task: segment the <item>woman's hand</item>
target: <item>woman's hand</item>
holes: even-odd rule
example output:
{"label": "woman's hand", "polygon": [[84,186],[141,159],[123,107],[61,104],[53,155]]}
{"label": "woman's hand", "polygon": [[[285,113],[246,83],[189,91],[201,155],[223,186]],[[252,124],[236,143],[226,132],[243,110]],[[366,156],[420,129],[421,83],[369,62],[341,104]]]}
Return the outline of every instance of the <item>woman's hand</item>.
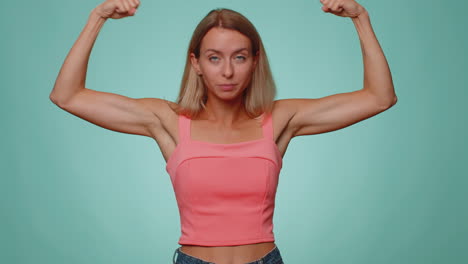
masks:
{"label": "woman's hand", "polygon": [[104,18],[120,19],[128,16],[132,16],[136,13],[137,9],[140,4],[140,0],[107,0],[102,3],[93,10],[95,13]]}
{"label": "woman's hand", "polygon": [[323,4],[322,9],[324,12],[328,12],[338,16],[354,18],[365,12],[366,12],[365,8],[353,0],[321,0],[319,1]]}

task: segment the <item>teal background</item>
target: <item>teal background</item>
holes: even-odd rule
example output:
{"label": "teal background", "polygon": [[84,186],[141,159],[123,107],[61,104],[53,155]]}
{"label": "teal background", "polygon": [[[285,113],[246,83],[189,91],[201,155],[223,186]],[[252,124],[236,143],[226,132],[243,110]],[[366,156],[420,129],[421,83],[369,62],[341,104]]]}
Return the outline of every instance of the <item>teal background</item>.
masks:
{"label": "teal background", "polygon": [[[364,121],[334,132],[294,138],[289,145],[279,183],[274,218],[276,242],[286,263],[369,263],[389,264],[468,263],[467,130],[466,106],[467,94],[467,1],[357,1],[369,11],[373,28],[390,65],[399,102],[391,109]],[[2,129],[0,201],[1,208],[0,263],[38,264],[171,263],[180,233],[178,209],[165,162],[157,145],[152,139],[103,129],[61,110],[48,99],[62,63],[86,23],[90,11],[101,2],[88,0],[35,1],[27,0],[2,2],[1,31]],[[361,89],[363,78],[362,57],[358,35],[351,20],[322,12],[320,1],[143,1],[136,16],[106,22],[96,42],[89,62],[86,86],[91,89],[116,93],[134,98],[155,97],[176,101],[188,42],[197,23],[214,7],[227,7],[241,12],[253,22],[262,36],[278,88],[278,98],[317,98]]]}

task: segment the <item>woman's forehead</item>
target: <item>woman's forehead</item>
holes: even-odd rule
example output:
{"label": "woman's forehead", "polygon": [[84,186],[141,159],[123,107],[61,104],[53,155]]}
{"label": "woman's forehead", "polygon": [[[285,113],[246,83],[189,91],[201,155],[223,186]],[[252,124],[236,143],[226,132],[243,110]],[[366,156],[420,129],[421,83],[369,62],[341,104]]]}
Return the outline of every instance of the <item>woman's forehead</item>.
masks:
{"label": "woman's forehead", "polygon": [[223,53],[224,52],[237,52],[244,49],[250,51],[251,47],[251,43],[249,38],[238,31],[229,29],[215,27],[209,30],[205,35],[202,40],[201,47],[201,53],[209,50]]}

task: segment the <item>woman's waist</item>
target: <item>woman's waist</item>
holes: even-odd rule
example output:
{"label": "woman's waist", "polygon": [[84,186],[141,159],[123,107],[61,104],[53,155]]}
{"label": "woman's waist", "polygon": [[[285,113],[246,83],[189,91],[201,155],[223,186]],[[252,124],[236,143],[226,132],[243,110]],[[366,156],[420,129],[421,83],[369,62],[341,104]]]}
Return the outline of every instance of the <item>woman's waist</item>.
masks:
{"label": "woman's waist", "polygon": [[262,243],[248,244],[244,245],[232,246],[206,246],[186,245],[182,245],[180,249],[185,254],[201,259],[208,262],[223,263],[245,263],[254,261],[261,258],[267,254],[277,246],[274,242],[264,242]]}

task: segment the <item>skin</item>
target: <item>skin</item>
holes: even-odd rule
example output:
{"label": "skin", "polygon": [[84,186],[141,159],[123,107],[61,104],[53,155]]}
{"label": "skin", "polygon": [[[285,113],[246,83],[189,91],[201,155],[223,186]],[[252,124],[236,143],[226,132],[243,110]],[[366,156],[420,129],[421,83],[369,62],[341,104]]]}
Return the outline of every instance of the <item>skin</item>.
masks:
{"label": "skin", "polygon": [[[176,103],[157,98],[140,98],[136,99],[117,94],[93,90],[85,87],[87,66],[91,50],[101,28],[107,19],[118,19],[134,15],[140,3],[138,0],[107,0],[92,11],[85,27],[71,49],[62,66],[49,99],[62,109],[91,123],[113,131],[150,137],[157,143],[166,162],[172,154],[179,143],[178,132],[178,117],[174,110]],[[273,139],[283,157],[291,139],[295,137],[330,132],[346,127],[371,117],[388,109],[396,103],[396,97],[388,64],[373,31],[367,11],[353,0],[322,0],[322,10],[341,17],[350,17],[355,25],[361,44],[364,66],[364,80],[363,89],[350,92],[331,95],[321,98],[281,99],[274,102],[272,117],[273,123]],[[242,93],[247,87],[256,64],[258,54],[250,54],[250,40],[238,32],[230,30],[213,29],[206,34],[202,41],[200,58],[191,57],[192,66],[202,77],[208,90],[207,108],[191,125],[192,140],[229,144],[257,139],[262,136],[262,131],[255,121],[249,119],[243,110],[241,98]],[[257,260],[274,248],[274,242],[226,247],[183,246],[182,251],[206,261],[222,264],[241,264]],[[231,91],[223,91],[216,85],[221,83],[234,83],[239,84]],[[214,49],[219,52],[206,53],[209,49]]]}
{"label": "skin", "polygon": [[[257,54],[252,54],[250,39],[236,31],[216,27],[209,30],[202,40],[200,51],[200,58],[196,58],[192,52],[191,57],[191,62],[197,73],[202,77],[208,92],[208,99],[206,103],[206,109],[202,115],[203,119],[208,119],[228,129],[232,128],[232,125],[240,121],[245,120],[247,116],[244,111],[241,97],[251,80],[253,71],[258,59]],[[219,85],[222,84],[236,84],[234,89],[230,91],[223,91]]]}

